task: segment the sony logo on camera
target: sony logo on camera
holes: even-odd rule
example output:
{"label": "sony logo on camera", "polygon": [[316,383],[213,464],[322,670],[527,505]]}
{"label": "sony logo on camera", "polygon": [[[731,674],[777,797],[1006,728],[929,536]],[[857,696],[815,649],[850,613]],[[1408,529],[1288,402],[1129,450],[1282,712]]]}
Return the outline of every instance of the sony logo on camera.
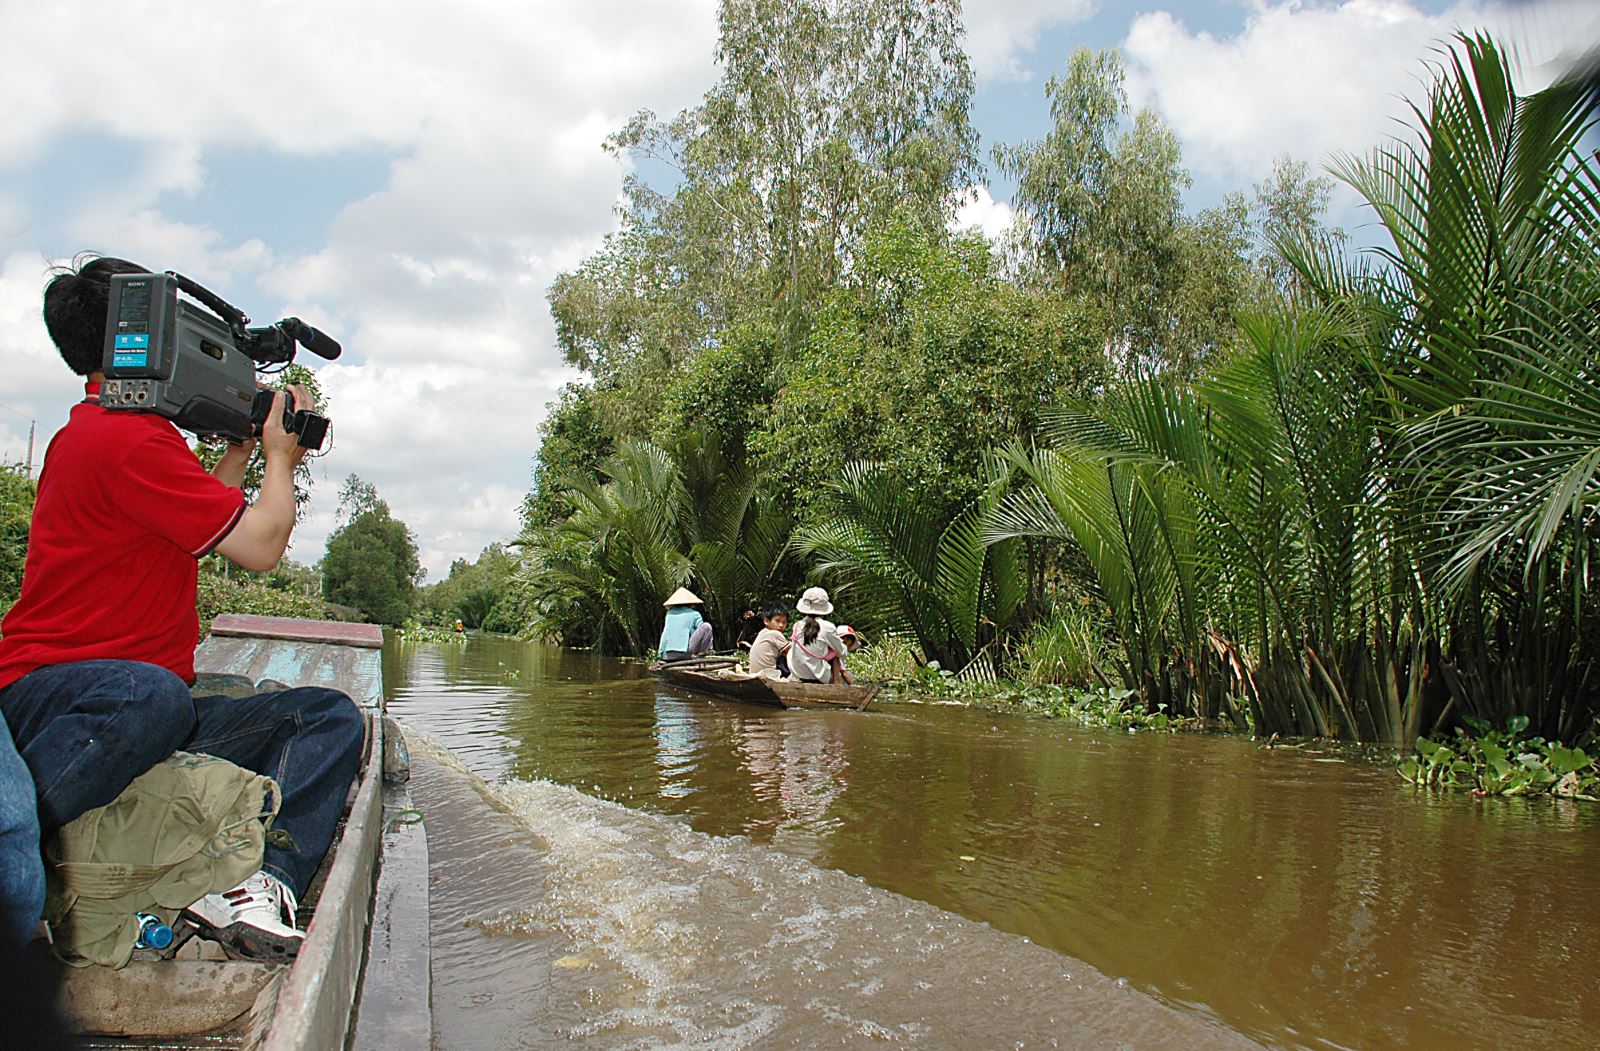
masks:
{"label": "sony logo on camera", "polygon": [[[200,285],[174,272],[161,273],[112,276],[102,368],[106,376],[100,395],[100,405],[110,409],[153,412],[200,436],[242,440],[259,435],[271,406],[271,393],[257,390],[256,371],[266,366],[292,363],[298,344],[326,359],[335,359],[342,349],[336,341],[294,317],[265,326],[248,327],[249,317]],[[320,449],[329,423],[324,416],[291,405],[285,410],[283,424],[307,449]],[[178,298],[180,290],[195,301]]]}

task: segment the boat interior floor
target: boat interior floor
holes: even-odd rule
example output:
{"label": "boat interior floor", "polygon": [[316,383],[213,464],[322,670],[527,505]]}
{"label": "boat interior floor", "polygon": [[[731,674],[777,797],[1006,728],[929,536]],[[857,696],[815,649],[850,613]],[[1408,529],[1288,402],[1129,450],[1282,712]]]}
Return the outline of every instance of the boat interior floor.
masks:
{"label": "boat interior floor", "polygon": [[[139,951],[122,972],[98,968],[72,968],[54,959],[42,943],[30,947],[57,967],[61,981],[72,984],[71,999],[97,1013],[108,1008],[119,1015],[141,1000],[164,1012],[174,1028],[185,1027],[184,1017],[201,1027],[209,1019],[222,1018],[220,1023],[183,1036],[144,1037],[90,1033],[73,1034],[73,1046],[84,1051],[112,1051],[116,1049],[229,1049],[258,1047],[263,1021],[272,1017],[280,977],[288,971],[290,961],[259,961],[230,959],[221,944],[199,936],[186,937],[181,928],[175,931],[184,942],[165,960],[153,952]],[[297,907],[297,927],[306,930],[315,914],[335,853],[330,849]],[[341,818],[333,843],[342,841],[346,821]],[[351,798],[360,782],[351,785]]]}

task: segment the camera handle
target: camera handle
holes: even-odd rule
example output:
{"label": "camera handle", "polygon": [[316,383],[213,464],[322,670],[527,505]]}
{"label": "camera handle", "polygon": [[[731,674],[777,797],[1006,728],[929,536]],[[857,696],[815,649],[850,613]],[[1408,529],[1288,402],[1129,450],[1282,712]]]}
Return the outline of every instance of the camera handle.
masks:
{"label": "camera handle", "polygon": [[236,339],[247,340],[248,336],[245,329],[250,319],[240,310],[196,282],[174,271],[165,272],[178,288],[211,310],[226,322]]}

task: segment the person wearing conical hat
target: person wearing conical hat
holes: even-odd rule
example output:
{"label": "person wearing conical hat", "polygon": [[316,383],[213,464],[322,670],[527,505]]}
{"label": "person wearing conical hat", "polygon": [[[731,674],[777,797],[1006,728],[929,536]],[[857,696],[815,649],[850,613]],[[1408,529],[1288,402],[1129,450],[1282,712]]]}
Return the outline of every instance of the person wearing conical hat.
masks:
{"label": "person wearing conical hat", "polygon": [[686,588],[680,587],[664,602],[667,612],[658,648],[659,657],[664,662],[676,661],[710,652],[714,644],[713,627],[705,621],[697,607],[702,605],[702,600]]}

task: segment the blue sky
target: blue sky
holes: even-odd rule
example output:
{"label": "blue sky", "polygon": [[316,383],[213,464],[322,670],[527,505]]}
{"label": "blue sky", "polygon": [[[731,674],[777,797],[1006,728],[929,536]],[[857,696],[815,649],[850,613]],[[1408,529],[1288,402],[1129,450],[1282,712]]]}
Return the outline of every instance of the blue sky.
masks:
{"label": "blue sky", "polygon": [[[293,313],[334,334],[347,348],[340,362],[319,366],[335,423],[333,450],[316,464],[317,492],[290,554],[307,563],[320,557],[341,479],[352,471],[370,480],[416,533],[431,578],[514,530],[545,405],[571,374],[560,363],[543,293],[554,275],[577,264],[613,226],[623,171],[599,148],[604,136],[641,107],[667,115],[693,103],[715,81],[715,0],[461,0],[448,6],[405,0],[208,4],[203,18],[178,19],[160,0],[126,0],[86,20],[70,5],[12,6],[0,50],[0,206],[0,409],[0,458],[23,458],[29,420],[38,421],[41,448],[78,394],[38,322],[39,294],[47,265],[85,249],[124,256],[199,279],[262,321]],[[1041,137],[1049,125],[1043,83],[1078,45],[1123,48],[1134,104],[1154,108],[1178,133],[1194,182],[1186,202],[1200,208],[1261,179],[1285,152],[1320,165],[1331,150],[1366,150],[1388,129],[1404,95],[1417,93],[1424,54],[1454,28],[1487,24],[1522,44],[1533,79],[1548,75],[1546,60],[1600,37],[1599,4],[1575,0],[1506,5],[1470,0],[1147,0],[973,0],[965,13],[978,84],[973,117],[985,144]],[[1011,186],[995,177],[961,217],[994,233],[1007,219]],[[1351,198],[1338,197],[1335,220],[1355,229],[1364,221]],[[83,73],[124,67],[127,54],[142,56],[137,76]]]}

